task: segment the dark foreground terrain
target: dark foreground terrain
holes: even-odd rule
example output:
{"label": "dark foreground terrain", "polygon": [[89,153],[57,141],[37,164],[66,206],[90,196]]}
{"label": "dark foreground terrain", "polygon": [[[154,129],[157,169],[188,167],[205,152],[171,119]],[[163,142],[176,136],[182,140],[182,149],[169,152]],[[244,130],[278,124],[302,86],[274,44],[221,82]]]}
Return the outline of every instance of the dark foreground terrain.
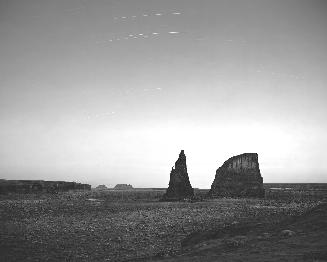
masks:
{"label": "dark foreground terrain", "polygon": [[[56,194],[33,194],[0,196],[0,261],[7,261],[327,261],[326,249],[327,189],[325,184],[305,185],[266,185],[266,199],[218,199],[193,202],[157,202],[165,191],[161,190],[146,190],[116,191],[112,190],[81,192],[64,192]],[[206,190],[198,190],[196,193],[199,200],[205,194]]]}
{"label": "dark foreground terrain", "polygon": [[152,260],[153,261],[179,262],[186,261],[199,261],[203,262],[210,261],[327,261],[327,203],[319,205],[311,210],[302,215],[285,219],[279,223],[275,224],[245,222],[238,224],[230,225],[217,231],[196,233],[192,234],[182,242],[183,251],[181,255],[172,258]]}

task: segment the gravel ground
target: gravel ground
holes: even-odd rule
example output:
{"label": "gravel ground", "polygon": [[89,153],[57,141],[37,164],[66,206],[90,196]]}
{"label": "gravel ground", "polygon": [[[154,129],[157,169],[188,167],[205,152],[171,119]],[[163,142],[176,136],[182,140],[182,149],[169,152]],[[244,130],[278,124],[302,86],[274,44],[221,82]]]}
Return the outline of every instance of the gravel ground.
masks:
{"label": "gravel ground", "polygon": [[173,202],[169,203],[139,199],[135,201],[127,200],[114,200],[110,198],[111,191],[99,193],[64,193],[53,196],[25,196],[4,198],[0,199],[0,248],[2,261],[123,261],[149,257],[167,257],[181,253],[182,240],[192,233],[205,230],[215,230],[230,224],[235,224],[247,220],[274,223],[284,217],[301,214],[319,204],[319,201],[291,201],[244,199],[221,199],[204,201],[192,203],[188,202]]}

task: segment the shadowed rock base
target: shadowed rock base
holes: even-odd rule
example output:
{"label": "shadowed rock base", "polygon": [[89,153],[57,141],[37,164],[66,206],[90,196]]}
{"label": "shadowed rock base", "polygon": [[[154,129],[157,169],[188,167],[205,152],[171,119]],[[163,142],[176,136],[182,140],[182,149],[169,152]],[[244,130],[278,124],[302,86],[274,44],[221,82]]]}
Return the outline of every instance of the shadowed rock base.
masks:
{"label": "shadowed rock base", "polygon": [[181,150],[178,160],[175,163],[175,168],[173,167],[170,174],[170,179],[169,186],[165,194],[161,200],[164,201],[177,201],[185,199],[193,198],[194,196],[194,191],[190,183],[188,174],[187,172],[186,157],[184,153],[184,150]]}
{"label": "shadowed rock base", "polygon": [[258,154],[254,153],[246,153],[232,157],[226,161],[225,161],[223,165],[217,169],[215,178],[213,182],[210,190],[208,194],[209,197],[264,197],[263,179],[260,172],[258,158]]}

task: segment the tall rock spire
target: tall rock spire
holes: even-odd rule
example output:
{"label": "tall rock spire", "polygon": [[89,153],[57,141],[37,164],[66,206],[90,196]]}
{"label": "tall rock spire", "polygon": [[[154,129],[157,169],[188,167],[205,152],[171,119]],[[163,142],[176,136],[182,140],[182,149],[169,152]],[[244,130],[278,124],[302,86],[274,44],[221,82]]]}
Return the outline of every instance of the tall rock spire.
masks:
{"label": "tall rock spire", "polygon": [[181,200],[187,198],[192,198],[194,195],[194,191],[190,183],[188,174],[187,172],[186,157],[184,153],[184,150],[181,150],[178,160],[175,163],[175,167],[173,167],[171,171],[170,176],[169,186],[165,194],[162,199],[162,200],[167,201],[174,201]]}

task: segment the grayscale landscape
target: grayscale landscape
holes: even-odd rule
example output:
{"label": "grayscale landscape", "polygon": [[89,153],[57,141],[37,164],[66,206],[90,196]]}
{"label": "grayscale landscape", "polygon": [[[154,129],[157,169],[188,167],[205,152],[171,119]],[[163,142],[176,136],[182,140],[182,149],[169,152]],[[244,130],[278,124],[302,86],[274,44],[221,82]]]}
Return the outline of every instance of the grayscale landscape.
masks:
{"label": "grayscale landscape", "polygon": [[132,262],[142,261],[189,262],[250,261],[327,261],[327,163],[325,159],[327,143],[327,2],[323,0],[0,0],[0,262],[27,261],[92,261]]}

